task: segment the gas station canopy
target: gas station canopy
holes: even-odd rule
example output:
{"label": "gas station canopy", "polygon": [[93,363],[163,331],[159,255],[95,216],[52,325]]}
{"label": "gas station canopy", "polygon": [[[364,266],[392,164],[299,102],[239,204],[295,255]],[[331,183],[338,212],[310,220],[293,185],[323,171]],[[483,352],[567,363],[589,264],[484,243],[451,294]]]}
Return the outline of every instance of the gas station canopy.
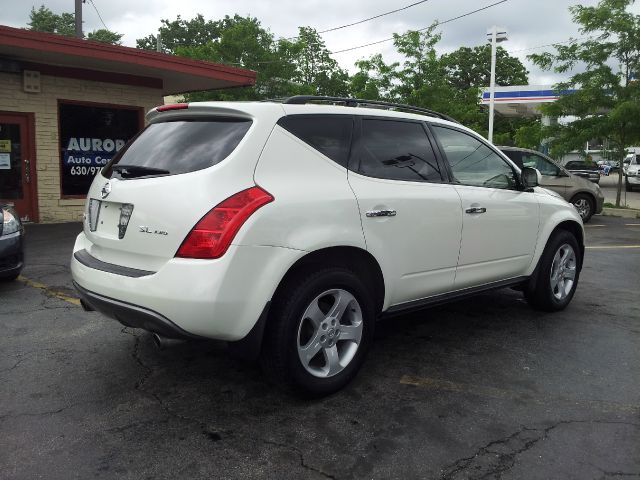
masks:
{"label": "gas station canopy", "polygon": [[[523,86],[495,87],[494,102],[495,111],[502,115],[510,117],[529,117],[541,115],[539,108],[541,104],[552,102],[558,99],[560,95],[569,94],[575,92],[575,90],[564,90],[560,91],[554,90],[552,86],[548,85],[525,85]],[[480,103],[485,106],[489,106],[490,100],[490,92],[488,88],[483,90]]]}

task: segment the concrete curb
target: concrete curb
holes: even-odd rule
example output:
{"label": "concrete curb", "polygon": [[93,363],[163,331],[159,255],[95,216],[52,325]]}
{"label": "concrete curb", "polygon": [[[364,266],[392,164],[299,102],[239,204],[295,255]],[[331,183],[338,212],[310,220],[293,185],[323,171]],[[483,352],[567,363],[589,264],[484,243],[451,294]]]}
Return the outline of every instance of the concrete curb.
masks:
{"label": "concrete curb", "polygon": [[611,208],[605,207],[601,213],[601,215],[608,216],[628,218],[640,218],[640,210],[635,209]]}

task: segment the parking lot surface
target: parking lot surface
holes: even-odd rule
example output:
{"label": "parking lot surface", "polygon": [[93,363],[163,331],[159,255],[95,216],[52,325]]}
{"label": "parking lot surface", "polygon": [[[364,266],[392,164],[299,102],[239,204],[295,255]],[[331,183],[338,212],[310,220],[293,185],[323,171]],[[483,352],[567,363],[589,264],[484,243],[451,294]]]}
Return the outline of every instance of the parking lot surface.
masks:
{"label": "parking lot surface", "polygon": [[344,391],[319,401],[300,400],[270,386],[256,366],[231,359],[222,343],[184,343],[159,352],[149,334],[125,328],[100,314],[83,312],[75,298],[67,265],[79,224],[28,226],[27,265],[19,282],[0,284],[0,473],[1,479],[140,478],[279,478],[572,479],[640,478],[640,221],[596,216],[588,223],[586,260],[575,299],[564,312],[548,314],[532,311],[515,290],[503,290],[379,323],[375,343],[360,375]]}

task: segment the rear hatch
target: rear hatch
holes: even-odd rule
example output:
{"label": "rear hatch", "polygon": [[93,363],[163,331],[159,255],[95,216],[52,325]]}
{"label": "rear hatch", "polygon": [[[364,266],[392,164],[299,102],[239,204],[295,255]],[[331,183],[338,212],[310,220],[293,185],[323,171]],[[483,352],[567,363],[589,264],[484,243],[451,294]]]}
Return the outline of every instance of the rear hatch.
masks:
{"label": "rear hatch", "polygon": [[227,198],[253,185],[253,174],[261,151],[276,121],[282,114],[281,108],[273,104],[244,104],[215,102],[178,107],[160,113],[155,110],[149,113],[150,124],[116,155],[113,159],[96,177],[89,191],[85,211],[84,231],[90,243],[87,249],[91,255],[105,262],[146,270],[156,271],[175,255],[182,242],[194,226],[208,211]]}

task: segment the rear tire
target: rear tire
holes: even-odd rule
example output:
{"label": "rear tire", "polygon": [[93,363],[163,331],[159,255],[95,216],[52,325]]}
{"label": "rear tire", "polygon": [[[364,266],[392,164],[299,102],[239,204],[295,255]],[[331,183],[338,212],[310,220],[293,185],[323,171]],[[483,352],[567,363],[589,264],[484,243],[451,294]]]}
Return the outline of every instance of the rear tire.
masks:
{"label": "rear tire", "polygon": [[577,288],[582,261],[579,245],[574,235],[565,230],[558,230],[549,239],[538,265],[537,274],[525,290],[525,297],[528,303],[535,309],[546,311],[556,311],[563,310],[570,303]]}
{"label": "rear tire", "polygon": [[7,276],[3,277],[0,277],[0,282],[10,282],[15,280],[19,277],[20,273],[20,272]]}
{"label": "rear tire", "polygon": [[296,276],[280,288],[274,300],[269,319],[266,326],[263,347],[261,353],[261,363],[266,373],[277,383],[298,393],[315,397],[328,395],[341,389],[353,379],[362,365],[373,338],[375,315],[374,302],[371,294],[362,281],[350,270],[340,267],[332,267]]}
{"label": "rear tire", "polygon": [[594,211],[594,202],[592,198],[587,194],[579,193],[572,198],[571,202],[577,210],[580,215],[582,219],[583,223],[587,223],[593,215]]}

